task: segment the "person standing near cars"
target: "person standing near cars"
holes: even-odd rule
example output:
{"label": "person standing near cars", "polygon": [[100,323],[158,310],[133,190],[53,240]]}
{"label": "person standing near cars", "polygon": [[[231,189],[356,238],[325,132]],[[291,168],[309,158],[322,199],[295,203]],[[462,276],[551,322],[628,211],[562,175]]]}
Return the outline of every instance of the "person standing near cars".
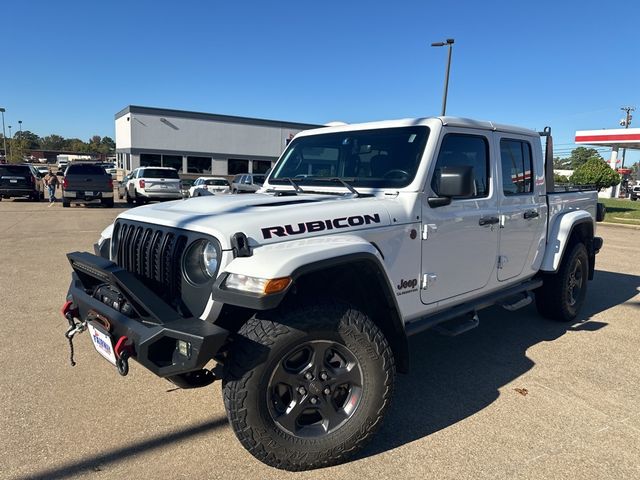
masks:
{"label": "person standing near cars", "polygon": [[54,175],[51,169],[48,173],[44,178],[44,182],[48,189],[50,206],[56,201],[55,195],[57,186],[60,184],[59,180],[55,174]]}

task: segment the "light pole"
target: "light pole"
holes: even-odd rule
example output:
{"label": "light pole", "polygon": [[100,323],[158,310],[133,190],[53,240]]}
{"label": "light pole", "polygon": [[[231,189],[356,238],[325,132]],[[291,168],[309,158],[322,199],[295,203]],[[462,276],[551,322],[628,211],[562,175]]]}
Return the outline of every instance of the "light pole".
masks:
{"label": "light pole", "polygon": [[6,136],[5,129],[5,125],[4,116],[5,108],[0,107],[0,112],[2,116],[3,132],[3,138],[4,146],[3,144],[5,160],[6,162],[7,154]]}
{"label": "light pole", "polygon": [[11,132],[12,126],[10,125],[8,126],[9,134],[9,141],[10,139],[9,146],[9,159],[11,159],[11,148],[12,136]]}
{"label": "light pole", "polygon": [[450,38],[443,42],[435,42],[430,45],[433,47],[437,47],[448,46],[448,56],[446,72],[444,89],[442,105],[442,110],[441,115],[444,116],[446,112],[446,108],[448,88],[451,61],[452,51],[452,47],[454,43],[454,38]]}
{"label": "light pole", "polygon": [[22,121],[20,120],[18,120],[19,126],[20,136],[20,140],[22,140]]}

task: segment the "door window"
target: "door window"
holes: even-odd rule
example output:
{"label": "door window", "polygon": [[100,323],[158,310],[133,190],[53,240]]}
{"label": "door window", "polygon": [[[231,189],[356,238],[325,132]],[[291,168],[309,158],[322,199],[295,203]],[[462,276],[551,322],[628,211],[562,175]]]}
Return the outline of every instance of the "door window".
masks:
{"label": "door window", "polygon": [[451,167],[460,167],[469,166],[473,167],[475,183],[475,193],[470,197],[464,198],[476,198],[487,197],[489,194],[490,177],[489,158],[489,148],[487,139],[482,136],[452,133],[445,136],[443,140],[437,160],[431,184],[433,191],[439,195],[439,187],[440,179],[443,169]]}
{"label": "door window", "polygon": [[524,141],[509,139],[501,139],[500,144],[502,179],[503,191],[505,196],[533,193],[533,174],[531,148],[530,144]]}

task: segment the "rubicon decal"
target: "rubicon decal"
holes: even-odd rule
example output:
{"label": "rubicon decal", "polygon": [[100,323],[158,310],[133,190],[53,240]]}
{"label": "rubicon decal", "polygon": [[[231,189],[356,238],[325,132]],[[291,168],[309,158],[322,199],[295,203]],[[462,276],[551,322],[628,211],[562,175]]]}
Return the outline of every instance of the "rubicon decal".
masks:
{"label": "rubicon decal", "polygon": [[358,215],[347,217],[341,217],[333,219],[311,221],[302,223],[282,225],[278,226],[266,227],[261,229],[264,239],[269,239],[274,237],[272,236],[281,237],[310,233],[336,229],[355,227],[363,225],[376,224],[381,222],[379,214],[376,213],[372,215],[367,214],[363,215]]}

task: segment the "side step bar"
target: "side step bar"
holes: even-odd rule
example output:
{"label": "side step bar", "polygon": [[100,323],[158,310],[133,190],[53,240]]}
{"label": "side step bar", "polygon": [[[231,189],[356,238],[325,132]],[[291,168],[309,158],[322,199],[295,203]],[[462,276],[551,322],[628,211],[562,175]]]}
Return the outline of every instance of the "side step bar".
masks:
{"label": "side step bar", "polygon": [[433,330],[442,335],[452,337],[465,333],[479,326],[480,321],[476,312],[473,316],[467,319],[454,319],[433,327]]}
{"label": "side step bar", "polygon": [[534,290],[542,286],[543,281],[539,279],[534,279],[494,293],[493,293],[472,301],[458,305],[446,310],[420,318],[406,324],[405,329],[407,336],[415,335],[442,323],[469,314],[473,315],[477,311],[499,303],[517,295]]}

